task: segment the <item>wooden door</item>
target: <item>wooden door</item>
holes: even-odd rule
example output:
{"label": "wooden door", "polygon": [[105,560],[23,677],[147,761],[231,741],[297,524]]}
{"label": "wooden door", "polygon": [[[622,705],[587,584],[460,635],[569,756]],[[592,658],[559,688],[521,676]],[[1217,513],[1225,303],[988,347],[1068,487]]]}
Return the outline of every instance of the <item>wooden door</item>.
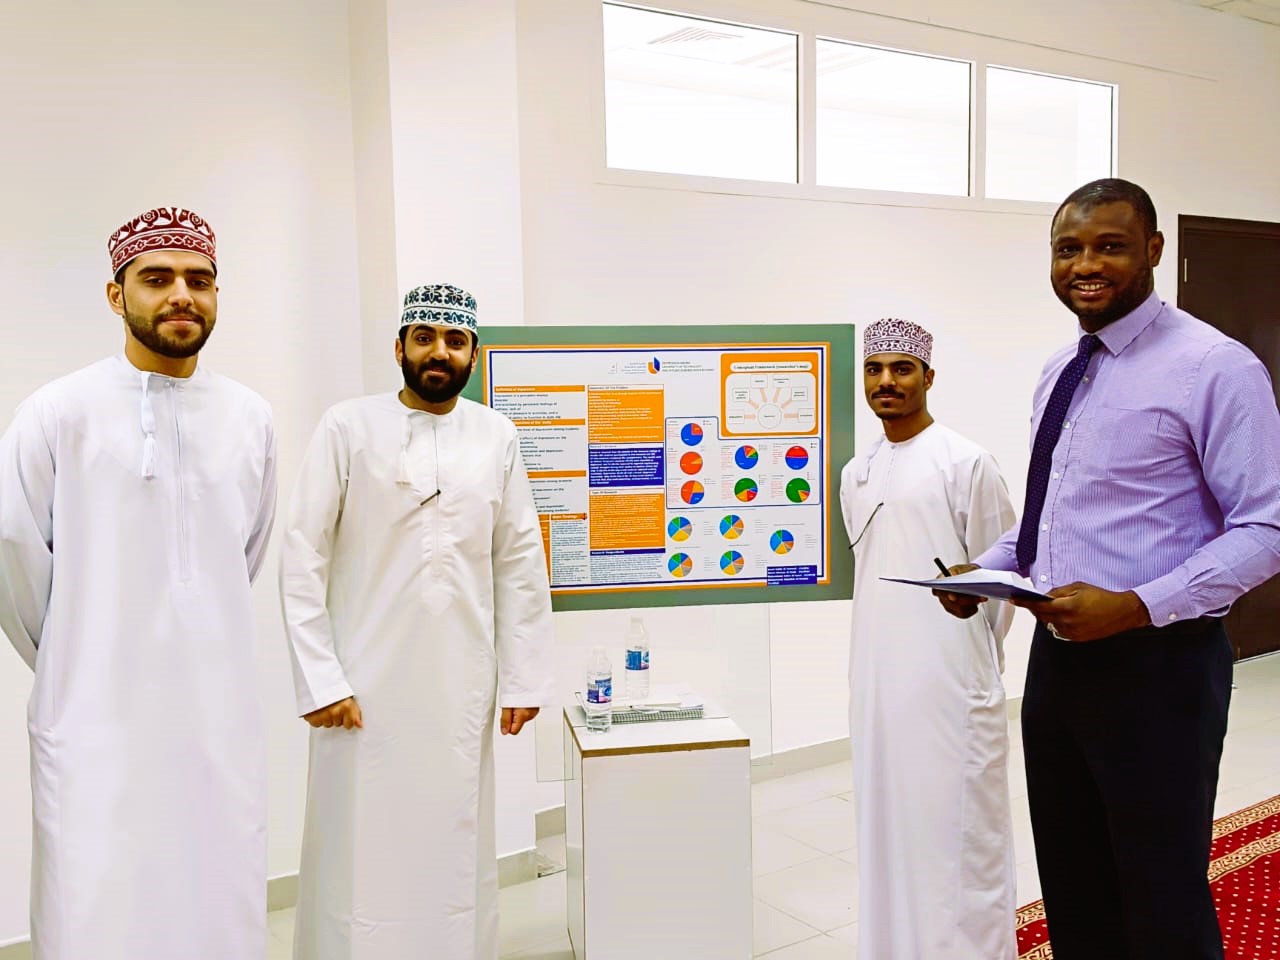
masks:
{"label": "wooden door", "polygon": [[[1178,306],[1251,348],[1268,367],[1277,399],[1280,403],[1280,224],[1180,215],[1178,241],[1179,267]],[[1233,607],[1224,624],[1239,660],[1280,649],[1280,575],[1248,592]]]}

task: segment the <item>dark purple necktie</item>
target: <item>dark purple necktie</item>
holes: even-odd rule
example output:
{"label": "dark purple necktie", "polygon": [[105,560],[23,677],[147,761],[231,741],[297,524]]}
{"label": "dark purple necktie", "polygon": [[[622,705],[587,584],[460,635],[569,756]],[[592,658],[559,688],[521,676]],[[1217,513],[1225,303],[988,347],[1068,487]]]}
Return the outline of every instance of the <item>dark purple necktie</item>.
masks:
{"label": "dark purple necktie", "polygon": [[1037,431],[1029,465],[1025,503],[1016,548],[1017,563],[1023,572],[1028,572],[1037,555],[1038,528],[1049,481],[1053,453],[1061,433],[1071,399],[1083,376],[1092,353],[1102,341],[1095,335],[1087,334],[1079,339],[1077,354],[1062,371],[1048,400]]}

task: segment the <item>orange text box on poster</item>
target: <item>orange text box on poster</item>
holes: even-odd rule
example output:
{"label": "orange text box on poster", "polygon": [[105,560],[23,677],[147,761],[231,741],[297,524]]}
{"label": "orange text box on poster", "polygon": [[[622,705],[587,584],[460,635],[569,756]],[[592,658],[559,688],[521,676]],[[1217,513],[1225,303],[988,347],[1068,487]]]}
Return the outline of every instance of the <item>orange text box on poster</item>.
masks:
{"label": "orange text box on poster", "polygon": [[[793,352],[758,352],[724,353],[721,358],[721,415],[723,427],[726,435],[762,436],[760,430],[742,431],[731,429],[727,407],[729,378],[734,372],[733,364],[759,365],[763,368],[758,373],[803,374],[813,378],[815,393],[814,399],[815,407],[822,399],[819,394],[823,386],[817,377],[821,368],[821,356],[818,352],[797,351]],[[782,431],[789,435],[798,436],[818,435],[820,421],[817,417],[810,428]]]}
{"label": "orange text box on poster", "polygon": [[664,515],[664,501],[661,493],[599,494],[590,496],[589,533],[590,550],[662,549],[665,544]]}
{"label": "orange text box on poster", "polygon": [[539,514],[539,520],[547,570],[549,579],[552,573],[551,566],[550,527],[550,516],[545,514]]}
{"label": "orange text box on poster", "polygon": [[661,443],[664,439],[663,406],[663,391],[659,389],[624,389],[592,388],[587,394],[588,424],[588,441],[592,443]]}

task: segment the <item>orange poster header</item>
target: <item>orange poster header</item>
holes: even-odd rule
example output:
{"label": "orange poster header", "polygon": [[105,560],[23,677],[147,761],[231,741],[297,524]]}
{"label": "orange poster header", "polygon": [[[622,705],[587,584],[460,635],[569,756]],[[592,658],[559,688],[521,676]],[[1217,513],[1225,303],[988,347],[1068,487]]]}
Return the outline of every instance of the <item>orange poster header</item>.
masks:
{"label": "orange poster header", "polygon": [[523,394],[546,393],[577,393],[586,391],[585,385],[495,385],[493,392],[497,394]]}

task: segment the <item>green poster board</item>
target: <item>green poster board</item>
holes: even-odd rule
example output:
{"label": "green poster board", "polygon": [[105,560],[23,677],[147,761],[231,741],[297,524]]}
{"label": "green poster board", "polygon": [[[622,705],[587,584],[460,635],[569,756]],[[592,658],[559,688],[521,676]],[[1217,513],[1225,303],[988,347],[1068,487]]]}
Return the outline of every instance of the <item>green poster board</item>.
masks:
{"label": "green poster board", "polygon": [[[495,327],[482,329],[482,354],[463,396],[482,404],[493,398],[496,406],[523,425],[540,423],[523,417],[536,416],[538,398],[527,392],[543,389],[527,385],[552,381],[551,368],[572,379],[565,371],[581,365],[583,384],[603,382],[599,365],[612,357],[616,369],[620,357],[633,383],[616,389],[646,392],[646,373],[657,382],[660,376],[675,377],[684,357],[695,357],[708,368],[695,372],[704,374],[717,363],[722,378],[717,388],[724,396],[725,404],[703,420],[706,424],[717,423],[717,430],[728,431],[730,384],[760,383],[763,375],[739,371],[753,368],[734,361],[810,356],[802,351],[806,346],[823,345],[822,383],[815,392],[825,395],[825,438],[812,433],[809,446],[822,446],[821,475],[826,521],[822,542],[825,549],[825,582],[787,582],[787,574],[773,572],[810,569],[806,567],[770,566],[770,581],[756,584],[731,583],[732,557],[737,555],[739,570],[745,561],[725,542],[726,552],[720,557],[722,578],[699,583],[667,581],[661,586],[614,586],[606,590],[553,589],[553,608],[566,611],[712,604],[806,601],[850,598],[851,594],[852,567],[848,541],[839,509],[840,470],[854,454],[853,415],[859,391],[855,332],[852,325],[822,324],[777,325],[733,325],[613,327],[551,327],[541,326]],[[641,441],[637,432],[638,445],[632,449],[622,442],[614,445],[632,464],[612,462],[604,457],[606,445],[593,447],[591,474],[594,486],[597,469],[626,472],[644,458],[650,460],[668,499],[683,476],[678,473],[684,464],[671,449],[680,443],[667,433],[659,450],[654,448],[655,436],[648,436]],[[580,397],[574,400],[585,413],[590,403],[597,414],[604,402],[594,399],[611,393],[625,407],[634,396],[607,386],[577,387]],[[766,416],[799,417],[795,411],[780,414],[753,402],[740,407],[764,425]],[[723,459],[728,471],[733,469],[730,447],[738,442],[720,435],[714,438],[721,449],[716,459]],[[676,512],[696,515],[697,519],[712,522],[713,512],[705,508],[697,514],[696,500],[689,500],[690,507],[679,507]],[[530,402],[525,414],[513,413],[503,390],[521,394],[514,402]],[[743,494],[739,499],[756,496],[755,488],[739,490],[720,478],[716,488]],[[585,423],[599,424],[598,418],[573,421],[579,443],[589,430]],[[774,424],[771,428],[778,433],[775,446],[787,443],[788,424]],[[669,385],[658,402],[666,405],[678,390]],[[672,431],[679,416],[672,416],[664,406],[663,419]],[[738,451],[748,457],[759,456],[754,447],[744,444]],[[522,439],[532,445],[533,429],[522,425]],[[791,544],[775,540],[776,553],[790,552]],[[630,427],[624,416],[615,423],[623,435]],[[503,382],[504,373],[517,376],[519,387]],[[789,499],[793,491],[806,496],[808,487],[794,491],[789,483],[785,488]],[[673,552],[664,557],[665,563],[676,563],[681,555]],[[548,393],[539,400],[554,404],[557,397]],[[536,469],[539,464],[529,465],[531,474],[547,476]],[[711,457],[713,443],[699,449]],[[754,566],[757,573],[766,560],[762,556]],[[763,517],[764,513],[748,514],[744,509],[742,517]],[[738,536],[732,529],[721,531],[724,536]],[[666,550],[678,551],[677,544],[667,543]],[[628,380],[628,374],[617,374],[613,379]],[[591,546],[596,547],[596,533],[591,533]],[[790,374],[797,384],[804,375]],[[628,518],[620,517],[618,522],[624,526]],[[737,482],[748,485],[746,475]],[[716,571],[702,575],[711,579]],[[719,516],[721,524],[730,517]],[[710,568],[704,557],[703,569]],[[584,515],[581,527],[588,526]],[[604,498],[590,502],[609,502]],[[650,397],[659,391],[648,390]]]}

